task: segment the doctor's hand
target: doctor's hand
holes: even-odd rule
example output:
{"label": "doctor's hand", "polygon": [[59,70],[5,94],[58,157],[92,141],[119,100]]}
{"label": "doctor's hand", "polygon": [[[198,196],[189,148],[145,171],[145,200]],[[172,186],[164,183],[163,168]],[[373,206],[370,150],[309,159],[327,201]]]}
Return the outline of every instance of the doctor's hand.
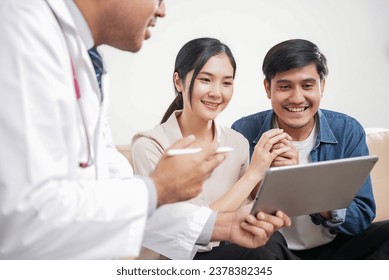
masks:
{"label": "doctor's hand", "polygon": [[[271,215],[260,212],[255,216],[249,214],[253,204],[252,203],[242,207],[237,211],[229,213],[219,213],[215,225],[212,240],[228,240],[243,247],[250,248],[256,248],[265,245],[273,233],[283,227],[289,227],[291,224],[291,220],[287,215],[280,211],[277,212],[276,215]],[[218,234],[226,234],[223,236]]]}
{"label": "doctor's hand", "polygon": [[[167,155],[166,153],[162,156],[155,169],[150,176],[156,186],[158,198],[158,206],[168,203],[173,203],[179,201],[187,200],[196,196],[201,192],[203,183],[211,174],[214,169],[225,159],[226,155],[216,153],[217,145],[210,145],[209,147],[205,147],[199,152],[191,154],[172,156]],[[195,137],[192,135],[179,140],[168,149],[184,149],[189,147],[195,142]]]}

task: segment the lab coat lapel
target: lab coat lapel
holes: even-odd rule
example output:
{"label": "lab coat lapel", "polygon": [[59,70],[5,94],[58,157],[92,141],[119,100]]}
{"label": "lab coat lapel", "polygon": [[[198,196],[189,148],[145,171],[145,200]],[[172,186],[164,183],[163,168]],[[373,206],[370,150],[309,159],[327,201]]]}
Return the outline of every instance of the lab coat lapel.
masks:
{"label": "lab coat lapel", "polygon": [[[60,24],[69,53],[69,59],[72,59],[80,89],[80,93],[81,97],[79,101],[83,110],[83,115],[80,114],[80,118],[84,118],[86,124],[86,128],[94,153],[95,153],[93,157],[96,165],[101,165],[101,160],[100,155],[96,154],[100,149],[97,147],[105,144],[99,139],[102,134],[101,122],[103,106],[100,102],[100,92],[91,60],[88,54],[87,49],[82,39],[79,34],[71,13],[65,1],[51,0],[46,0],[55,14]],[[106,79],[104,76],[104,82]],[[104,168],[99,169],[104,170]]]}

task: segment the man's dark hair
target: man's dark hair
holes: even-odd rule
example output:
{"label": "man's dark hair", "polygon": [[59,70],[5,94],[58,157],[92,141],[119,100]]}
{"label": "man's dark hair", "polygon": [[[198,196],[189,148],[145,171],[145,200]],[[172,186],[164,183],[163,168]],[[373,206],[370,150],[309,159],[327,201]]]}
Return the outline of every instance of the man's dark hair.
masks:
{"label": "man's dark hair", "polygon": [[271,80],[276,74],[296,68],[304,67],[310,64],[314,63],[321,80],[325,79],[328,74],[328,70],[326,57],[321,52],[317,46],[308,40],[298,39],[292,39],[280,43],[274,46],[269,50],[264,59],[262,69],[267,81],[271,84]]}

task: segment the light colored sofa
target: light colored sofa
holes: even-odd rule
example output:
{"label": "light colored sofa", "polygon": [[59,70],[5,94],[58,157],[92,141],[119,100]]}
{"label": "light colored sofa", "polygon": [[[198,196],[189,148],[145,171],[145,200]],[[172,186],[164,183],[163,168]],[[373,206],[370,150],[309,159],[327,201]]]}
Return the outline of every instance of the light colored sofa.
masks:
{"label": "light colored sofa", "polygon": [[372,170],[371,174],[373,189],[377,207],[377,213],[375,221],[385,220],[389,220],[389,129],[381,128],[366,128],[366,138],[369,149],[370,154],[378,155],[379,160],[376,165]]}
{"label": "light colored sofa", "polygon": [[[377,215],[375,221],[385,220],[389,219],[389,129],[381,128],[366,128],[366,138],[370,153],[373,154],[378,155],[379,161],[373,169],[371,173],[374,194],[377,206]],[[129,145],[118,145],[117,148],[132,164],[131,154]]]}

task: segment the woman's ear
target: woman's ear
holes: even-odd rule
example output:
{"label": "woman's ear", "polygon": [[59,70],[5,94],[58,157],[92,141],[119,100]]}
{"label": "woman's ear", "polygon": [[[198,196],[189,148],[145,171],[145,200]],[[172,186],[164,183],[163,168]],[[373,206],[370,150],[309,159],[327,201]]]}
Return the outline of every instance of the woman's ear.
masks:
{"label": "woman's ear", "polygon": [[177,72],[175,72],[173,76],[173,80],[174,84],[175,87],[177,92],[181,92],[182,94],[183,89],[182,82]]}
{"label": "woman's ear", "polygon": [[268,99],[271,99],[271,95],[270,84],[265,78],[264,80],[264,87],[267,94]]}

